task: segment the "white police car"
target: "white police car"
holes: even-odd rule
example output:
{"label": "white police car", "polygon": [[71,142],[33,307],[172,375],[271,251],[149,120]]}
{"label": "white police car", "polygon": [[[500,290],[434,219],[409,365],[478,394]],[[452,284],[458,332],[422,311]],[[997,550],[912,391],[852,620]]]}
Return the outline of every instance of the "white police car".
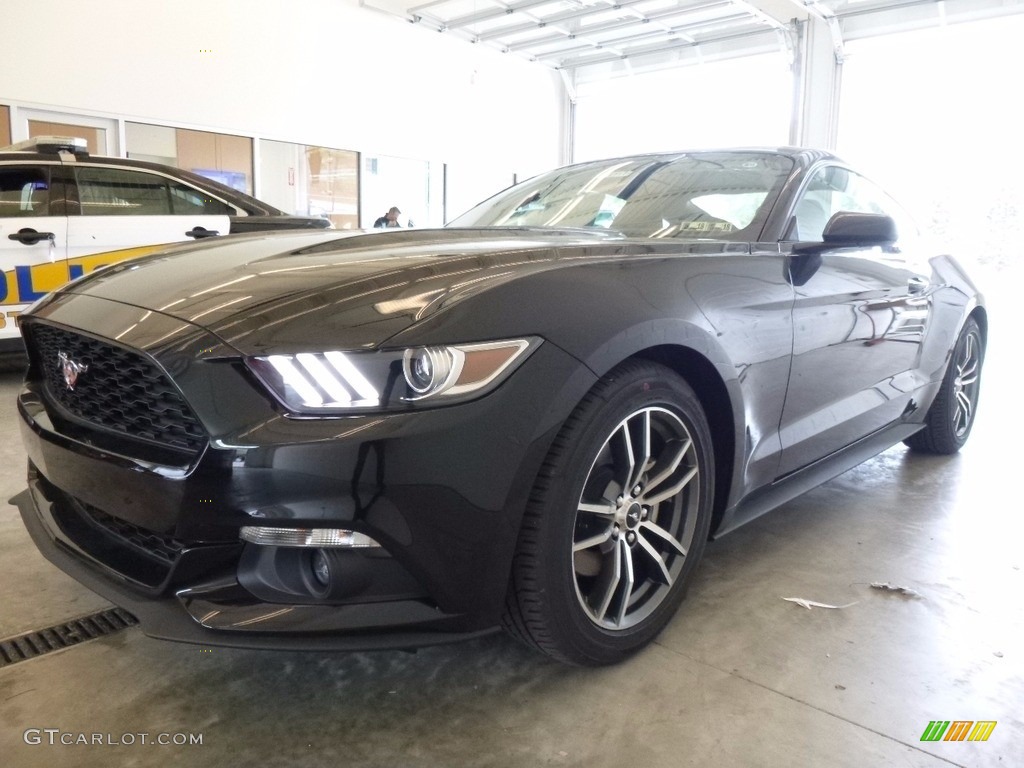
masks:
{"label": "white police car", "polygon": [[0,265],[5,275],[0,284],[0,353],[20,351],[22,342],[14,319],[30,303],[76,277],[114,260],[121,260],[154,250],[151,246],[233,233],[282,229],[331,227],[324,218],[291,216],[252,197],[197,174],[167,166],[124,158],[89,156],[82,139],[50,136],[38,137],[0,150]]}

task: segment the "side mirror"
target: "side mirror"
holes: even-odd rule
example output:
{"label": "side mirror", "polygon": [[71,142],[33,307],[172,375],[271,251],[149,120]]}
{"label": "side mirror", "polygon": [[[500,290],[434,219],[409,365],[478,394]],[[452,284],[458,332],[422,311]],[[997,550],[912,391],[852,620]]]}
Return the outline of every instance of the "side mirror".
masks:
{"label": "side mirror", "polygon": [[793,254],[813,254],[839,248],[885,246],[892,245],[898,238],[895,221],[889,216],[882,214],[860,213],[841,211],[833,215],[823,231],[822,242],[796,244],[793,249]]}

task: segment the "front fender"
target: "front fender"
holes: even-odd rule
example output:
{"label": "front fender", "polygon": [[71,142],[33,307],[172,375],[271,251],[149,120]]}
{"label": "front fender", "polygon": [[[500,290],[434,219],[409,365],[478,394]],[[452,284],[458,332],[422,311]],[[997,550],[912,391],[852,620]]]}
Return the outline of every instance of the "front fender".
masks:
{"label": "front fender", "polygon": [[592,384],[627,358],[642,355],[662,361],[690,382],[727,435],[717,458],[729,464],[728,481],[718,486],[729,498],[775,480],[781,448],[778,432],[792,348],[792,286],[786,282],[781,258],[749,254],[683,255],[640,255],[600,262],[580,261],[568,266],[517,277],[449,305],[391,340],[388,344],[431,344],[537,335],[579,361],[582,370],[551,395],[546,416],[537,426],[539,434],[564,421]]}

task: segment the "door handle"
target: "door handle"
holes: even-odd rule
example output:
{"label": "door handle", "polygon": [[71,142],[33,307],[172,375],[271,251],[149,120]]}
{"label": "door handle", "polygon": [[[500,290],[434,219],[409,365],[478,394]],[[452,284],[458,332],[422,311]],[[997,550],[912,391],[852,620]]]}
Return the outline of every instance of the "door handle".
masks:
{"label": "door handle", "polygon": [[55,243],[55,235],[51,232],[39,232],[30,228],[24,228],[15,233],[9,234],[8,239],[20,242],[26,245],[34,245],[48,239],[51,243]]}
{"label": "door handle", "polygon": [[925,292],[929,284],[927,280],[917,276],[909,278],[908,283],[908,289],[911,294],[921,294]]}
{"label": "door handle", "polygon": [[192,230],[185,232],[186,236],[196,239],[200,239],[208,237],[218,236],[220,231],[206,229],[200,226],[196,226]]}

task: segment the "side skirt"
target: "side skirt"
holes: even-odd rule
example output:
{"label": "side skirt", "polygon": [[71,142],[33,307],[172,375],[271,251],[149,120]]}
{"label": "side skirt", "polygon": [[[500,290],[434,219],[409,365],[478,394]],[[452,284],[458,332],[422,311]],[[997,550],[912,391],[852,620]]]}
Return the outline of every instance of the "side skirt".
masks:
{"label": "side skirt", "polygon": [[722,524],[711,538],[716,539],[771,510],[824,483],[898,443],[923,428],[922,423],[908,423],[900,421],[884,428],[832,454],[787,475],[745,497],[725,513]]}

